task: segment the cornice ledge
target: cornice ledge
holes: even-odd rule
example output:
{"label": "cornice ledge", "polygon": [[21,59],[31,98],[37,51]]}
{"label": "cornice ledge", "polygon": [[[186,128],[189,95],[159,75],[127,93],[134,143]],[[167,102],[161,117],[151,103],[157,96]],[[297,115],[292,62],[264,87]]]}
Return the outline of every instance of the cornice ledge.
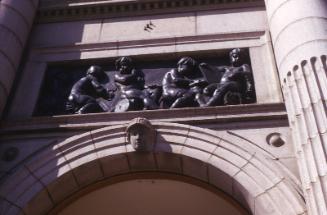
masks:
{"label": "cornice ledge", "polygon": [[48,3],[43,2],[38,11],[36,22],[41,23],[84,20],[95,19],[101,19],[117,17],[139,16],[169,13],[194,12],[196,11],[232,9],[242,8],[265,7],[264,0],[157,0],[139,1],[135,0],[105,1],[88,1],[84,0],[72,1],[65,0],[58,2],[48,1]]}
{"label": "cornice ledge", "polygon": [[68,115],[44,117],[36,117],[13,121],[1,122],[0,127],[0,135],[6,135],[31,134],[34,132],[45,132],[80,131],[91,130],[109,126],[127,123],[134,118],[139,117],[143,117],[154,121],[167,122],[171,122],[194,125],[207,124],[214,124],[224,126],[233,123],[240,127],[240,124],[246,123],[248,128],[250,122],[254,122],[256,126],[261,123],[268,123],[271,127],[272,121],[279,122],[284,126],[288,126],[287,116],[284,104],[282,103],[269,103],[267,104],[251,104],[228,106],[197,108],[163,109],[148,111],[134,111],[122,113],[105,113],[78,115]]}

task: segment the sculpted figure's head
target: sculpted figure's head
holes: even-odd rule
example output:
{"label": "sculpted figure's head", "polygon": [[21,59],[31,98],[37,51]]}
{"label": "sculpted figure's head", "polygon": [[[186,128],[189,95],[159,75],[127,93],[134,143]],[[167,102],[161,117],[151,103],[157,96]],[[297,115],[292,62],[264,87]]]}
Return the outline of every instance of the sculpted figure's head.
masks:
{"label": "sculpted figure's head", "polygon": [[156,136],[156,131],[148,120],[144,118],[134,118],[129,124],[126,130],[126,134],[127,142],[131,144],[133,148],[137,151],[151,151],[153,148],[155,142]]}
{"label": "sculpted figure's head", "polygon": [[232,50],[229,55],[230,57],[230,61],[232,65],[233,66],[238,67],[245,63],[246,58],[246,54],[244,49],[236,48]]}
{"label": "sculpted figure's head", "polygon": [[177,70],[179,74],[184,75],[192,74],[196,67],[196,62],[193,58],[189,57],[184,57],[180,59],[177,64]]}
{"label": "sculpted figure's head", "polygon": [[98,79],[99,80],[103,79],[105,76],[105,74],[100,66],[92,65],[92,67],[91,65],[87,71],[87,75],[93,76],[94,77]]}
{"label": "sculpted figure's head", "polygon": [[115,65],[116,69],[122,74],[130,74],[133,68],[133,60],[129,57],[120,57],[120,58],[116,60]]}

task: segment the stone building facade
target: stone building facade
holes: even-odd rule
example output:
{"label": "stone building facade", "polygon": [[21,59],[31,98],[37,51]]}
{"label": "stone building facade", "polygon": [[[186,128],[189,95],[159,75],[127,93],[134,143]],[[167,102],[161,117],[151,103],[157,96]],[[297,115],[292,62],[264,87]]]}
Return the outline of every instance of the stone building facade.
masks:
{"label": "stone building facade", "polygon": [[[300,214],[327,215],[327,112],[327,1],[320,0],[124,0],[0,0],[0,110],[2,115],[0,143],[0,214],[106,214],[109,210],[116,214],[218,214],[253,214],[257,215],[280,214],[296,215]],[[47,75],[52,71],[64,71],[57,78],[63,82],[87,66],[97,64],[109,68],[118,57],[130,56],[144,66],[160,61],[157,65],[166,65],[184,56],[205,59],[223,59],[232,48],[242,48],[247,50],[252,71],[256,97],[256,103],[210,107],[194,107],[113,113],[107,113],[37,116]],[[156,133],[152,148],[144,152],[136,150],[128,141],[126,130],[133,119],[139,117],[148,119]],[[60,85],[43,98],[47,101],[55,101],[46,107],[56,106]]]}

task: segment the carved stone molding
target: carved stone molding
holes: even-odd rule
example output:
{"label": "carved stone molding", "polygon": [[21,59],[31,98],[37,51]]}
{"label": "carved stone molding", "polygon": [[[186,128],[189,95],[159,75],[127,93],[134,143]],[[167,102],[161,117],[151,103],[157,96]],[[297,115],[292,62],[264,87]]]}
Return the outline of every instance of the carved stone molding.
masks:
{"label": "carved stone molding", "polygon": [[182,0],[142,1],[105,1],[90,3],[92,2],[78,1],[74,1],[74,3],[69,3],[72,1],[50,2],[43,2],[38,12],[37,18],[37,22],[41,23],[65,21],[70,20],[81,20],[103,18],[121,17],[143,15],[148,15],[175,12],[187,12],[217,9],[233,9],[243,7],[264,7],[264,0]]}

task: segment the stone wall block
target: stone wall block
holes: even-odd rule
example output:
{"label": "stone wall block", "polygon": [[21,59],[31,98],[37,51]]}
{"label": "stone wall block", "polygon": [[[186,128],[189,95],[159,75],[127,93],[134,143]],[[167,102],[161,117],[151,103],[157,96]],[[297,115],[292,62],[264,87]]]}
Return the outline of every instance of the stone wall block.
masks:
{"label": "stone wall block", "polygon": [[68,22],[52,23],[42,24],[36,25],[31,33],[31,44],[36,47],[59,46],[72,45],[84,43],[94,43],[98,42],[98,38],[100,37],[100,28],[101,26],[99,21],[80,21],[76,22]]}
{"label": "stone wall block", "polygon": [[[120,18],[106,19],[103,21],[101,34],[100,41],[104,42],[113,41],[123,41],[143,39],[145,38],[149,39],[169,37],[186,36],[195,35],[196,31],[195,26],[196,26],[195,22],[196,18],[194,13],[185,13],[181,16],[167,15],[156,15],[149,17],[142,17],[133,19],[127,18]],[[143,29],[150,22],[147,20],[151,20],[153,25],[153,30],[150,32]],[[115,28],[115,31],[111,30]]]}
{"label": "stone wall block", "polygon": [[265,11],[261,11],[240,11],[237,13],[220,13],[216,11],[212,11],[198,12],[196,21],[197,31],[198,34],[206,34],[221,33],[244,32],[249,32],[265,31],[267,24],[267,20],[265,15]]}

